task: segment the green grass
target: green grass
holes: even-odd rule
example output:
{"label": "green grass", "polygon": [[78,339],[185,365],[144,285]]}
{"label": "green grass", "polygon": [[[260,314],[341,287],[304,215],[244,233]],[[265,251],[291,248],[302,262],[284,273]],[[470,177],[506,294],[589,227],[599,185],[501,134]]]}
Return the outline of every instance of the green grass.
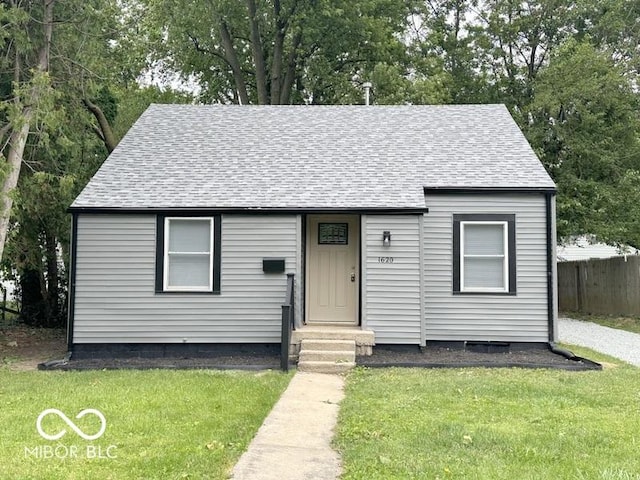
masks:
{"label": "green grass", "polygon": [[640,334],[640,317],[634,317],[596,314],[587,314],[575,312],[563,312],[561,316],[579,320],[587,321],[599,324],[605,326],[624,330]]}
{"label": "green grass", "polygon": [[[640,370],[618,362],[603,371],[569,372],[553,370],[501,369],[357,369],[348,376],[346,397],[342,404],[335,445],[343,453],[344,480],[367,479],[640,479]],[[617,361],[585,349],[568,346],[577,354],[610,364]]]}
{"label": "green grass", "polygon": [[586,347],[560,342],[557,345],[561,348],[569,351],[578,356],[600,363],[605,369],[614,368],[625,366],[632,368],[631,364],[626,363],[622,360],[594,350]]}
{"label": "green grass", "polygon": [[[290,375],[273,372],[222,372],[202,370],[180,371],[153,370],[141,371],[32,372],[15,372],[0,367],[0,478],[5,479],[220,479],[227,478],[230,470],[244,450],[290,379]],[[72,420],[84,408],[95,408],[103,413],[108,423],[104,436],[94,441],[85,441],[77,435],[59,418],[49,415],[43,421],[43,431],[53,434],[66,427],[68,433],[58,441],[47,441],[38,434],[35,426],[38,415],[46,408],[58,408]],[[73,422],[87,434],[96,433],[101,425],[96,416],[89,415]],[[59,458],[42,458],[24,451],[45,445],[58,447]],[[89,444],[95,453],[100,446],[103,457],[109,452],[118,458],[86,458]],[[70,458],[67,453],[74,445],[78,450],[78,458]]]}

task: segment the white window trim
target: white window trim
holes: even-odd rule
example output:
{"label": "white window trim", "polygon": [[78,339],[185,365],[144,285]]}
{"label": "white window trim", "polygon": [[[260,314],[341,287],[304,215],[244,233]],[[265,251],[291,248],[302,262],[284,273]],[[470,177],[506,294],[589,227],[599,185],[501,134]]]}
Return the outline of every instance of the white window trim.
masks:
{"label": "white window trim", "polygon": [[[213,277],[214,245],[214,219],[207,217],[165,217],[164,222],[163,270],[163,291],[172,292],[213,292]],[[208,286],[169,286],[169,254],[181,254],[186,255],[190,254],[197,255],[209,255]],[[170,238],[171,233],[170,224],[171,220],[191,220],[209,223],[210,239],[209,252],[169,252]]]}
{"label": "white window trim", "polygon": [[[508,293],[510,284],[509,273],[509,258],[508,227],[509,221],[460,221],[460,257],[459,261],[460,267],[460,292],[473,292]],[[465,227],[467,224],[472,225],[501,225],[503,230],[503,241],[504,255],[465,255]],[[466,287],[464,274],[465,264],[465,257],[482,258],[503,258],[503,282],[504,284],[502,288],[474,287]]]}

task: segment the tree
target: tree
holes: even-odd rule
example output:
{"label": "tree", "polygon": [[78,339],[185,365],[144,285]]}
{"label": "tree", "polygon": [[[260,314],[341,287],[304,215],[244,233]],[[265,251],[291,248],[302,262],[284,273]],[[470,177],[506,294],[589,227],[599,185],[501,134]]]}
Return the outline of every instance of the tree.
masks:
{"label": "tree", "polygon": [[420,81],[437,79],[437,84],[440,94],[436,97],[445,103],[485,103],[492,100],[486,66],[492,62],[485,61],[486,53],[483,49],[486,45],[484,31],[478,20],[476,0],[426,0],[418,11],[411,36],[410,49],[413,62],[413,68],[417,74],[415,79]]}
{"label": "tree", "polygon": [[0,260],[3,254],[13,202],[12,194],[18,183],[28,135],[39,114],[39,110],[47,95],[50,87],[48,75],[51,43],[53,33],[55,0],[43,0],[39,5],[35,2],[9,0],[0,4],[0,20],[6,30],[4,39],[2,74],[3,91],[8,93],[3,100],[1,112],[2,126],[0,130],[0,159],[3,163],[0,193]]}
{"label": "tree", "polygon": [[576,39],[589,42],[595,46],[610,52],[612,60],[628,75],[635,77],[640,73],[640,24],[637,20],[640,16],[640,3],[634,0],[601,0],[597,2],[585,0],[578,2],[578,19],[576,23]]}
{"label": "tree", "polygon": [[248,0],[223,0],[183,2],[176,0],[144,0],[146,13],[142,41],[151,45],[156,69],[165,72],[170,69],[195,82],[202,88],[200,97],[204,102],[275,104],[306,103],[349,103],[362,96],[355,88],[381,60],[392,62],[394,57],[403,55],[404,47],[399,38],[404,30],[409,9],[407,4],[393,0],[278,0],[270,1]]}
{"label": "tree", "polygon": [[105,155],[86,142],[87,127],[91,124],[87,113],[76,108],[83,96],[79,91],[80,80],[90,68],[87,53],[104,52],[113,31],[107,19],[112,0],[28,1],[9,1],[0,3],[0,18],[3,23],[3,51],[0,74],[0,83],[3,99],[0,117],[3,123],[2,133],[7,135],[2,144],[1,157],[4,161],[2,184],[2,208],[0,212],[0,252],[6,272],[20,280],[24,319],[32,324],[51,326],[59,323],[64,313],[64,260],[68,251],[69,222],[65,211],[71,200],[70,195],[78,193],[76,180],[88,179]]}
{"label": "tree", "polygon": [[[20,161],[8,173],[13,173],[17,187],[5,198],[12,202],[11,222],[5,217],[10,229],[3,261],[5,276],[13,276],[20,283],[24,320],[33,325],[50,326],[61,325],[65,315],[66,275],[68,271],[70,220],[66,209],[132,123],[151,101],[188,101],[188,96],[173,97],[154,88],[141,89],[135,80],[143,64],[139,51],[130,48],[128,37],[133,27],[132,18],[121,14],[117,0],[68,0],[56,3],[28,1],[0,3],[4,51],[0,63],[0,90],[4,96],[0,116],[7,139],[25,134]],[[16,142],[7,141],[2,145],[9,156],[16,151]],[[43,54],[46,49],[46,71],[41,71]]]}
{"label": "tree", "polygon": [[[490,80],[497,92],[497,98],[508,105],[515,113],[532,99],[533,82],[538,74],[546,65],[555,48],[571,35],[574,28],[574,12],[570,4],[562,0],[487,0],[479,12],[483,28],[479,42],[484,43],[483,47],[488,54],[483,58],[490,63],[484,67],[490,74]],[[516,118],[523,125],[525,120]]]}
{"label": "tree", "polygon": [[627,194],[640,187],[637,181],[640,164],[638,99],[629,80],[607,51],[598,51],[591,43],[569,40],[556,52],[547,68],[540,72],[534,88],[535,98],[524,114],[530,120],[526,132],[537,153],[558,184],[558,232],[561,237],[586,233],[595,234],[600,240],[611,243],[627,243],[640,247],[640,237],[633,237],[625,225],[630,219],[640,215],[640,203],[633,205],[627,203],[621,194],[620,186],[625,184]]}

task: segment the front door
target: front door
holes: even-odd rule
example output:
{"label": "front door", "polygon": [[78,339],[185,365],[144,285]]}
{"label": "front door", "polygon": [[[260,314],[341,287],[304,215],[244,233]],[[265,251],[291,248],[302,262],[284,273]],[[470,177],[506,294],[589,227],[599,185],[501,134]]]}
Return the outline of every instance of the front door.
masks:
{"label": "front door", "polygon": [[359,250],[360,234],[360,220],[358,215],[308,215],[307,220],[307,251],[306,286],[307,324],[333,324],[358,325]]}

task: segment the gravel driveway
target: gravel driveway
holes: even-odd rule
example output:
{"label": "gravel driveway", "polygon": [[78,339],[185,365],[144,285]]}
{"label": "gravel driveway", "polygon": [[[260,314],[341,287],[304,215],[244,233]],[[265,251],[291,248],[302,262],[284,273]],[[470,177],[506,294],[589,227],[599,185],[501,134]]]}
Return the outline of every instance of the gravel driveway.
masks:
{"label": "gravel driveway", "polygon": [[584,346],[611,356],[618,358],[636,366],[640,366],[640,334],[629,332],[623,330],[606,327],[594,323],[564,318],[559,318],[558,331],[560,341],[576,345]]}

